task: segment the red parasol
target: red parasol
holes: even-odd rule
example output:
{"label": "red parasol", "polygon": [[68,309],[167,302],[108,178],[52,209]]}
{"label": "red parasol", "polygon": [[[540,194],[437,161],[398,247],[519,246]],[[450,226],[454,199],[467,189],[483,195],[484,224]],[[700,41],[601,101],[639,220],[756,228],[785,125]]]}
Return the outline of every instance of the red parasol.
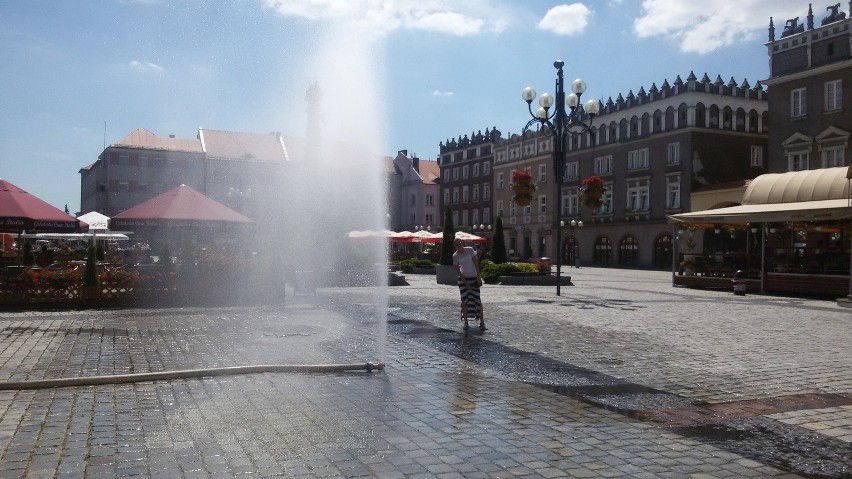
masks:
{"label": "red parasol", "polygon": [[0,179],[0,232],[14,233],[29,232],[74,232],[86,225],[81,221],[7,181]]}
{"label": "red parasol", "polygon": [[163,193],[130,209],[116,215],[111,220],[111,227],[115,229],[132,229],[136,227],[154,227],[167,226],[172,227],[193,226],[221,226],[231,224],[249,224],[254,223],[251,219],[185,185],[182,185]]}

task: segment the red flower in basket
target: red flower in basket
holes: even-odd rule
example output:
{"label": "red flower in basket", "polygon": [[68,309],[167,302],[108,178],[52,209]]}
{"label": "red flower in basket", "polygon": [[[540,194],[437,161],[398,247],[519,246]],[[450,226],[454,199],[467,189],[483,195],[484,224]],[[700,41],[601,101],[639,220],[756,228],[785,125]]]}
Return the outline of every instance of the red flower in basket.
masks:
{"label": "red flower in basket", "polygon": [[518,170],[512,173],[512,182],[511,187],[515,193],[512,199],[518,206],[528,206],[532,200],[532,193],[535,191],[536,187],[532,180],[533,178],[529,171],[523,170]]}
{"label": "red flower in basket", "polygon": [[602,198],[606,190],[602,179],[598,176],[591,176],[581,181],[582,185],[580,191],[584,204],[588,207],[596,210],[605,204]]}

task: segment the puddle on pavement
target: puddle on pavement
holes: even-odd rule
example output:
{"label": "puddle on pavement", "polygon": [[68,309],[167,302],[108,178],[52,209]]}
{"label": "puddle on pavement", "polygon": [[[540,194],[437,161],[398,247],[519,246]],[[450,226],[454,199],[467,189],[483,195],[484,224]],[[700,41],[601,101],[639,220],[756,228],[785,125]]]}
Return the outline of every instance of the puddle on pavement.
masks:
{"label": "puddle on pavement", "polygon": [[[465,332],[437,327],[427,321],[399,318],[389,314],[388,333],[415,340],[442,352],[467,360],[511,378],[547,389],[562,395],[631,417],[642,417],[641,411],[668,410],[698,411],[700,416],[707,417],[707,410],[700,407],[700,401],[625,381],[603,373],[490,341],[479,332]],[[733,421],[720,420],[712,423],[672,428],[673,431],[731,452],[805,477],[820,478],[837,478],[852,477],[852,444],[794,426],[758,417]],[[601,358],[598,363],[619,364],[620,360]],[[623,308],[625,304],[609,305]]]}

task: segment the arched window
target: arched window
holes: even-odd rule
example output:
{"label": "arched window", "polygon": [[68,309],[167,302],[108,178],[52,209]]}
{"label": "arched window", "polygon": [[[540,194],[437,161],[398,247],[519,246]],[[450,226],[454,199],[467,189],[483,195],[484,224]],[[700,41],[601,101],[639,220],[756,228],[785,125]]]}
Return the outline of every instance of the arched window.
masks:
{"label": "arched window", "polygon": [[736,118],[734,130],[742,132],[746,131],[745,127],[745,123],[746,115],[744,108],[738,108],[736,112]]}
{"label": "arched window", "polygon": [[619,265],[626,266],[637,266],[639,263],[639,244],[637,239],[631,235],[626,235],[621,241],[619,245]]}
{"label": "arched window", "polygon": [[719,129],[719,110],[718,106],[714,104],[710,108],[709,128],[714,128]]}
{"label": "arched window", "polygon": [[705,119],[706,115],[706,108],[704,104],[700,102],[696,104],[695,113],[695,126],[703,128],[706,127],[706,123]]}
{"label": "arched window", "polygon": [[653,132],[656,133],[663,131],[663,122],[664,118],[663,113],[659,110],[655,110],[653,118]]}
{"label": "arched window", "polygon": [[756,110],[751,110],[749,113],[749,127],[748,131],[752,133],[758,133],[759,117],[760,117]]}
{"label": "arched window", "polygon": [[722,115],[722,128],[726,130],[732,130],[734,125],[733,124],[733,112],[731,108],[726,106],[723,110]]}
{"label": "arched window", "polygon": [[672,244],[672,235],[665,233],[658,236],[655,241],[654,250],[654,264],[659,268],[664,270],[672,268],[673,253]]}
{"label": "arched window", "polygon": [[675,111],[673,107],[667,107],[665,114],[665,130],[668,131],[674,129],[675,121]]}
{"label": "arched window", "polygon": [[678,112],[678,128],[684,128],[688,127],[687,121],[688,117],[687,116],[688,108],[686,104],[683,103],[679,105]]}
{"label": "arched window", "polygon": [[612,262],[612,244],[608,237],[604,236],[601,236],[596,239],[594,249],[593,264],[600,266],[609,266]]}

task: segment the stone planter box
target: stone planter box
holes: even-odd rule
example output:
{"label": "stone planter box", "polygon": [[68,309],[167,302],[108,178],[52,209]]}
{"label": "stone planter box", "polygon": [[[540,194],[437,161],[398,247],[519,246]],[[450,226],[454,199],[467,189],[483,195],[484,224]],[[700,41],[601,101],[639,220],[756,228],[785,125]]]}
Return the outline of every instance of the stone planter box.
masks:
{"label": "stone planter box", "polygon": [[453,285],[458,285],[458,275],[454,265],[436,265],[436,281],[438,284]]}
{"label": "stone planter box", "polygon": [[[557,277],[554,275],[542,275],[535,273],[522,273],[498,277],[498,284],[503,285],[516,285],[539,286],[556,286],[557,282]],[[571,277],[566,275],[560,275],[559,282],[561,286],[572,286]]]}

